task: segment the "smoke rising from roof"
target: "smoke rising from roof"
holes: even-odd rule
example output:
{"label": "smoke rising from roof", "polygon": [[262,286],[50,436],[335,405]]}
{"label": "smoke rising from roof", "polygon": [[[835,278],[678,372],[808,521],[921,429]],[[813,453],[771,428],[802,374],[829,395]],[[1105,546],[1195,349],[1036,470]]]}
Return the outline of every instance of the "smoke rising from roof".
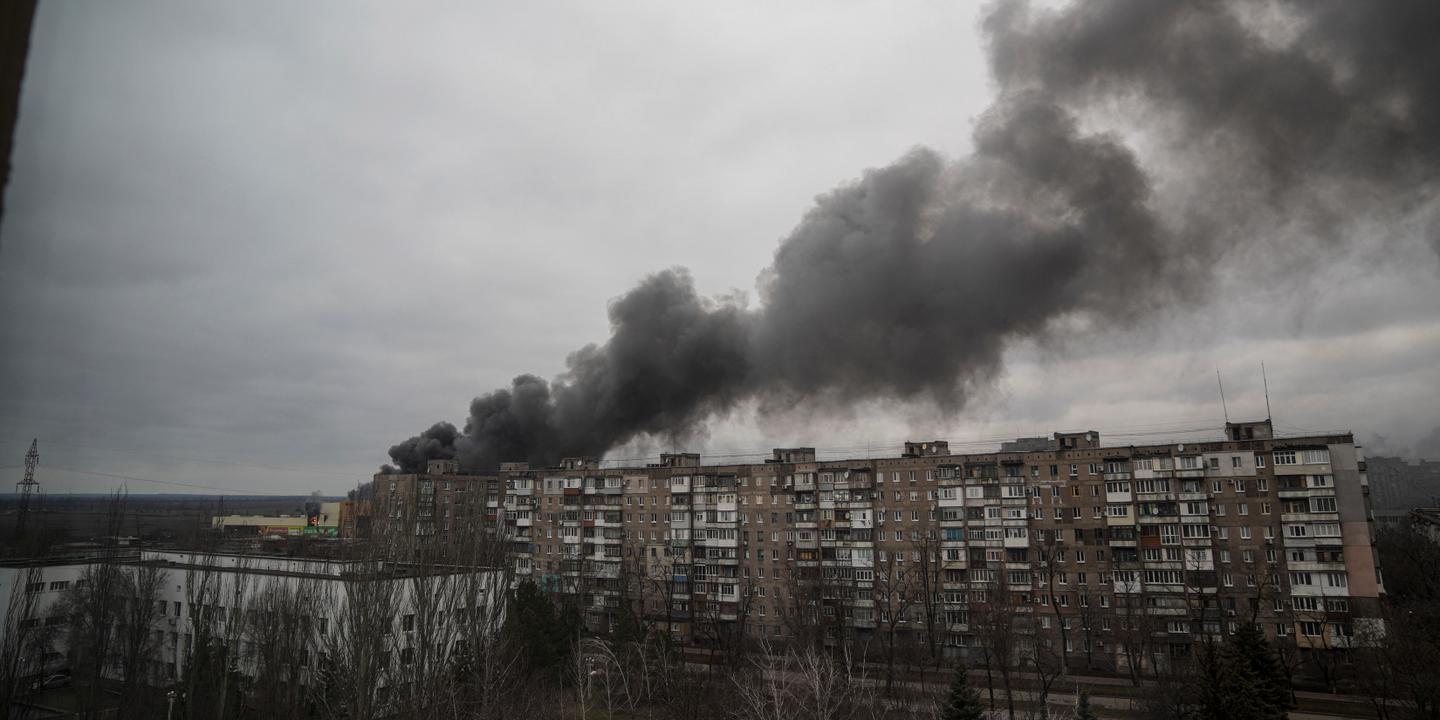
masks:
{"label": "smoke rising from roof", "polygon": [[[444,422],[390,449],[399,470],[418,471],[430,457],[458,457],[466,468],[488,468],[507,460],[549,465],[565,455],[597,455],[639,436],[685,436],[743,400],[758,399],[763,409],[874,398],[926,399],[955,410],[1001,370],[1005,349],[1018,340],[1043,338],[1063,320],[1078,316],[1101,328],[1129,326],[1179,302],[1202,300],[1215,258],[1238,248],[1273,258],[1306,251],[1308,242],[1342,242],[1361,222],[1432,218],[1423,229],[1440,250],[1433,214],[1440,136],[1440,48],[1428,35],[1440,22],[1440,5],[1424,1],[1387,3],[1159,4],[1138,0],[1111,0],[1043,12],[1018,1],[998,4],[985,21],[998,100],[975,126],[973,153],[952,163],[922,148],[819,197],[757,280],[758,307],[737,298],[702,298],[685,269],[656,272],[610,305],[611,338],[571,354],[566,371],[549,383],[530,374],[473,401],[463,433]],[[1142,160],[1123,134],[1087,130],[1089,120],[1118,106],[1144,127],[1154,149]]]}

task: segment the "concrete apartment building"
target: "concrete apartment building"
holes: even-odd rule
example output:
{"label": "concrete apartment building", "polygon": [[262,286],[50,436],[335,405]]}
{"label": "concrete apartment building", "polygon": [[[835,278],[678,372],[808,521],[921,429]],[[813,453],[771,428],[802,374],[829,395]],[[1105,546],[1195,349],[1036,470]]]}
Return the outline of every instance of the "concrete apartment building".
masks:
{"label": "concrete apartment building", "polygon": [[510,464],[493,474],[460,475],[452,461],[435,461],[425,475],[376,475],[377,504],[409,532],[446,538],[464,526],[512,544],[515,573],[580,602],[593,629],[602,631],[638,603],[651,623],[702,644],[738,632],[782,640],[815,629],[832,641],[865,641],[889,635],[963,656],[992,637],[998,612],[1016,620],[1005,625],[1022,648],[1104,660],[1117,669],[1188,653],[1203,636],[1223,636],[1249,618],[1305,651],[1343,648],[1378,628],[1379,578],[1363,456],[1350,435],[1275,438],[1269,421],[1227,424],[1223,441],[1105,447],[1095,431],[1008,442],[1002,452],[953,455],[944,441],[906,444],[898,458],[818,461],[812,448],[775,449],[772,459],[756,464],[704,465],[697,454],[667,454],[645,467],[603,468],[592,460],[571,459],[546,470]]}

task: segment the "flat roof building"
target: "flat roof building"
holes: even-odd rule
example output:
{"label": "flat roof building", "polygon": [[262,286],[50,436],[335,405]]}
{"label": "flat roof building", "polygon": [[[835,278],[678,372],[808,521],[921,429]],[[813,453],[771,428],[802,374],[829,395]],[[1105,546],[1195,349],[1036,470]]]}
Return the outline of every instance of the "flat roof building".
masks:
{"label": "flat roof building", "polygon": [[[229,664],[259,687],[280,678],[304,687],[318,683],[323,655],[371,673],[358,686],[377,693],[371,705],[402,700],[388,690],[410,682],[407,658],[422,654],[438,668],[447,668],[469,642],[499,630],[504,605],[495,601],[505,588],[497,570],[387,561],[372,557],[338,560],[195,552],[114,550],[91,554],[0,564],[0,621],[8,648],[30,648],[19,661],[17,677],[21,683],[63,672],[81,677],[90,628],[107,628],[117,634],[141,621],[146,641],[134,661],[106,660],[102,677],[116,680],[128,676],[144,685],[167,687],[186,675],[186,663],[205,648],[228,647]],[[384,655],[360,662],[353,658],[367,653]]]}

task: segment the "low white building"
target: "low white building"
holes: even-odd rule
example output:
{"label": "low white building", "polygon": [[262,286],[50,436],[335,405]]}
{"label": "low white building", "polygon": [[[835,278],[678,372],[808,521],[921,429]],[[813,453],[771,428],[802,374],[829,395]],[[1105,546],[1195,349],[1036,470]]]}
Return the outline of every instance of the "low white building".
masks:
{"label": "low white building", "polygon": [[[443,668],[457,659],[471,641],[500,629],[504,579],[494,570],[370,560],[334,560],[169,551],[121,551],[108,554],[0,564],[0,627],[5,631],[3,651],[18,682],[72,670],[76,605],[89,593],[101,592],[91,582],[107,569],[129,579],[116,586],[114,604],[123,605],[140,585],[154,609],[145,613],[152,632],[143,671],[146,684],[165,686],[181,681],[198,642],[208,640],[231,651],[235,667],[247,675],[263,674],[268,638],[281,638],[286,647],[284,682],[297,673],[299,685],[311,683],[326,656],[336,656],[332,667],[355,665],[379,668],[370,680],[382,694],[385,686],[412,681],[403,674],[419,655],[430,668]],[[347,658],[352,651],[382,656],[374,663]],[[107,661],[106,677],[116,678],[124,671],[117,662]]]}

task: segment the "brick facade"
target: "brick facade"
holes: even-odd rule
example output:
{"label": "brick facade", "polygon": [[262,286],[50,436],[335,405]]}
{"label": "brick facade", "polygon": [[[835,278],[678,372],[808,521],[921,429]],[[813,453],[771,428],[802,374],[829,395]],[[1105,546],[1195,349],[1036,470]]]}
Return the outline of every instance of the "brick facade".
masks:
{"label": "brick facade", "polygon": [[1204,635],[1222,636],[1249,618],[1304,649],[1341,648],[1374,626],[1380,588],[1363,457],[1349,435],[1277,439],[1266,422],[1228,425],[1224,441],[1104,448],[1097,433],[1057,433],[1043,450],[1031,438],[1016,452],[952,454],[944,442],[908,443],[899,458],[817,461],[813,448],[776,449],[773,459],[759,464],[702,465],[698,455],[676,453],[644,467],[603,468],[593,461],[571,460],[544,471],[511,464],[492,474],[466,475],[440,460],[424,475],[376,475],[377,505],[414,522],[415,532],[445,537],[462,524],[476,523],[512,543],[516,573],[580,603],[593,630],[605,631],[627,612],[684,639],[715,643],[739,634],[785,639],[813,631],[832,642],[894,635],[911,644],[963,655],[998,631],[997,616],[1025,652],[1042,650],[1117,668],[1184,653]]}

